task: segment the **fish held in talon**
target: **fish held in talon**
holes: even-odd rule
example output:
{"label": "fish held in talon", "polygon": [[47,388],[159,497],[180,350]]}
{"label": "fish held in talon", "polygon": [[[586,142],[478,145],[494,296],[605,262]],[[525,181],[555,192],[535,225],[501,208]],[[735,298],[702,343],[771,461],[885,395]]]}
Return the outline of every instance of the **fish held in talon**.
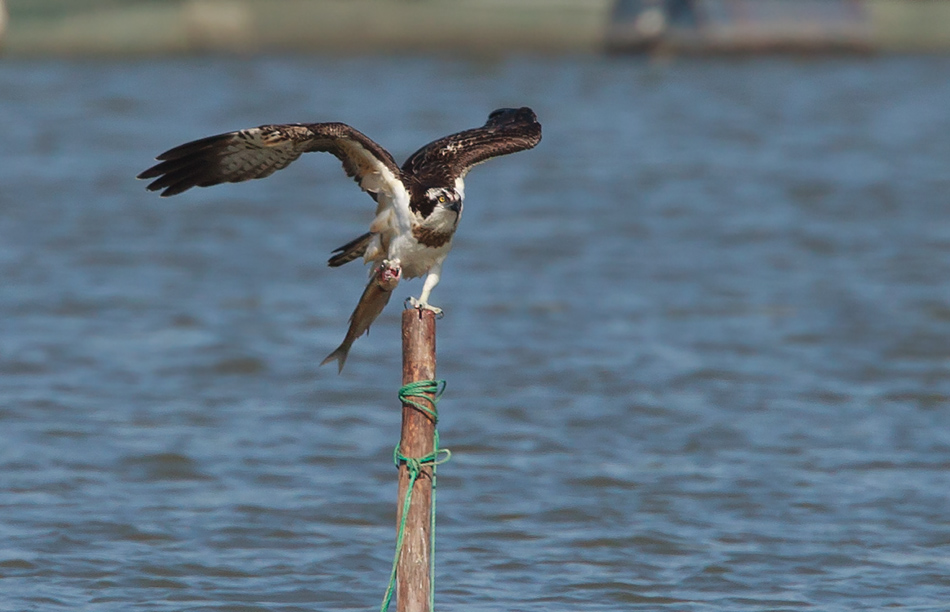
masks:
{"label": "fish held in talon", "polygon": [[423,290],[413,306],[441,313],[427,302],[431,292],[439,282],[442,264],[452,247],[452,241],[462,215],[465,192],[464,178],[474,166],[496,157],[534,148],[541,140],[541,127],[534,112],[529,107],[495,109],[483,126],[447,135],[418,149],[400,167],[387,150],[351,126],[338,122],[265,125],[203,138],[170,149],[157,157],[158,163],[139,174],[138,178],[151,180],[146,189],[161,192],[162,198],[179,194],[193,188],[268,177],[308,152],[327,152],[341,160],[344,170],[376,203],[375,213],[367,232],[333,251],[328,264],[335,268],[359,258],[373,265],[368,285],[350,319],[350,326],[343,343],[323,363],[337,360],[341,372],[352,342],[365,332],[382,311],[399,281],[424,276]]}
{"label": "fish held in talon", "polygon": [[342,343],[321,362],[320,366],[336,361],[338,362],[338,372],[342,371],[350,349],[354,341],[368,331],[371,325],[381,313],[391,298],[392,292],[398,285],[402,274],[401,268],[397,262],[384,261],[374,269],[373,273],[356,307],[350,317],[350,325]]}

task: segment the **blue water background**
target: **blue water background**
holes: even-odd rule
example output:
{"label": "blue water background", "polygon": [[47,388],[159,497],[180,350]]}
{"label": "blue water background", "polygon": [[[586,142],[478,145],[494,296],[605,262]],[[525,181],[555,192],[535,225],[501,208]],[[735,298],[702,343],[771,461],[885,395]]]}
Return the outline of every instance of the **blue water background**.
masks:
{"label": "blue water background", "polygon": [[439,429],[454,458],[439,471],[437,608],[468,611],[615,610],[946,610],[950,589],[950,60],[936,57],[644,61],[587,57],[472,61],[398,57],[350,59],[301,56],[110,61],[2,60],[0,68],[0,610],[362,610],[376,608],[386,585],[394,537],[396,474],[389,459],[399,431],[399,302],[421,290],[421,281],[405,283],[368,337],[358,340],[342,375],[316,364],[340,342],[366,276],[357,263],[335,270],[324,265],[329,251],[364,231],[374,208],[329,155],[311,155],[265,181],[223,186],[161,200],[133,178],[162,150],[199,136],[271,122],[346,121],[388,147],[400,161],[426,141],[479,124],[496,107],[530,105],[545,127],[538,149],[477,167],[467,180],[465,217],[433,300],[448,313],[438,325],[439,375],[449,380]]}

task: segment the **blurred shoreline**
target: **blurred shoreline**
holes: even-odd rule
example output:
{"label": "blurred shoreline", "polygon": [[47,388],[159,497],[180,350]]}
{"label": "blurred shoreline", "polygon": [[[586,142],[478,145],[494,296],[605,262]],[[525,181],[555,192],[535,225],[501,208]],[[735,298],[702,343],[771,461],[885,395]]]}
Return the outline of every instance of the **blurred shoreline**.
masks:
{"label": "blurred shoreline", "polygon": [[[247,53],[266,52],[311,52],[344,54],[407,53],[441,53],[465,55],[497,55],[511,53],[588,53],[604,51],[614,0],[7,0],[9,19],[0,47],[5,56],[108,55],[150,55],[213,52]],[[870,50],[885,52],[944,52],[950,49],[950,0],[867,0],[870,27]]]}
{"label": "blurred shoreline", "polygon": [[512,52],[592,52],[600,49],[612,2],[608,0],[173,0],[158,1],[134,0],[123,2],[103,0],[9,0],[10,23],[2,45],[5,55],[112,54],[149,54],[210,52],[319,52],[330,53],[439,52],[467,54],[496,54]]}

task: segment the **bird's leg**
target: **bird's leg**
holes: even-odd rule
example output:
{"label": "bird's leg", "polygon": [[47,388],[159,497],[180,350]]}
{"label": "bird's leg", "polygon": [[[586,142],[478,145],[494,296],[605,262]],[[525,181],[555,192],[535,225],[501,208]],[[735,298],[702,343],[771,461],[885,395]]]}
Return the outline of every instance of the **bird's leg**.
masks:
{"label": "bird's leg", "polygon": [[408,302],[411,307],[422,309],[430,310],[434,312],[438,315],[442,315],[442,310],[428,303],[429,296],[434,287],[439,283],[441,268],[441,264],[435,264],[429,270],[425,279],[422,292],[418,300],[410,297]]}

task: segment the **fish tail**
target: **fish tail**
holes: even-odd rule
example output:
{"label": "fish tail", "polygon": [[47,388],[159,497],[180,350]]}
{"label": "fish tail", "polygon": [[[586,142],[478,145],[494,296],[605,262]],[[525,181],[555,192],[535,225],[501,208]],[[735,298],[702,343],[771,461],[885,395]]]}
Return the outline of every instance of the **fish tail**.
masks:
{"label": "fish tail", "polygon": [[334,361],[338,361],[338,373],[341,373],[347,358],[350,347],[344,342],[324,359],[319,365],[322,366]]}

